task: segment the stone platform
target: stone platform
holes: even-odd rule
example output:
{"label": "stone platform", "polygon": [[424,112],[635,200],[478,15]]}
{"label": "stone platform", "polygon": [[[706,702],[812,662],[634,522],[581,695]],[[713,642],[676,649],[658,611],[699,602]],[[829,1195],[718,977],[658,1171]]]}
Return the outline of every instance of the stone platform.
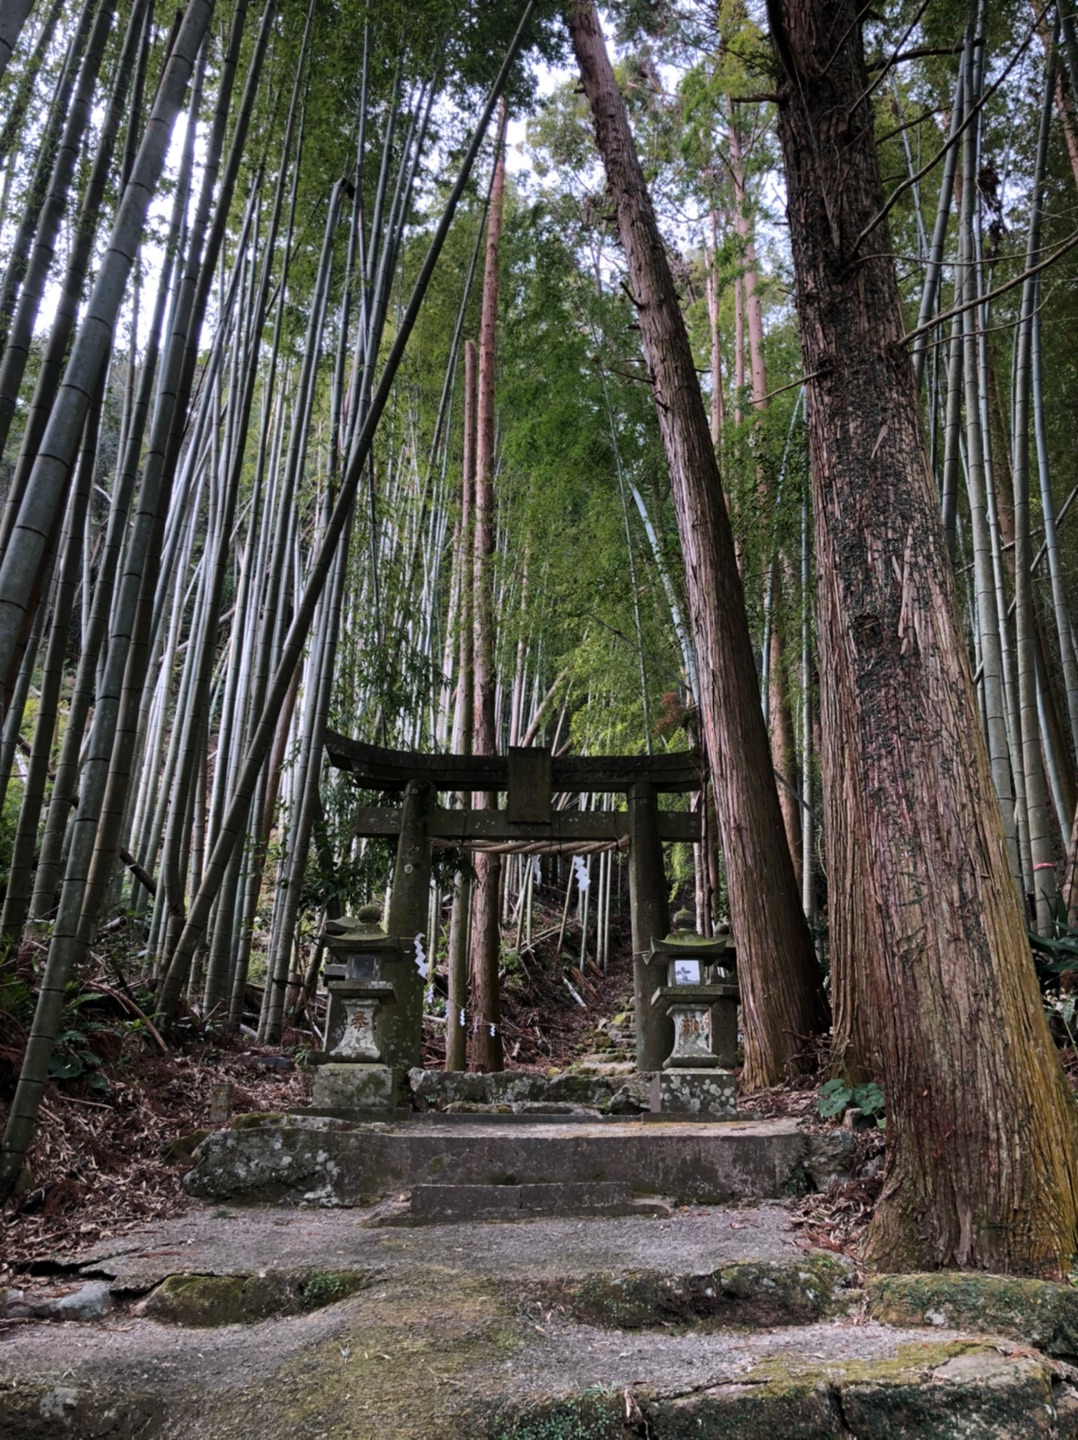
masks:
{"label": "stone platform", "polygon": [[417,1115],[404,1119],[356,1121],[328,1116],[255,1114],[238,1117],[231,1129],[212,1134],[195,1150],[195,1168],[184,1180],[189,1193],[205,1200],[353,1207],[420,1185],[545,1186],[598,1182],[626,1186],[633,1196],[663,1196],[680,1203],[724,1204],[775,1199],[826,1186],[834,1176],[843,1174],[850,1141],[845,1132],[812,1133],[788,1119],[716,1122],[648,1117],[598,1119],[586,1116]]}

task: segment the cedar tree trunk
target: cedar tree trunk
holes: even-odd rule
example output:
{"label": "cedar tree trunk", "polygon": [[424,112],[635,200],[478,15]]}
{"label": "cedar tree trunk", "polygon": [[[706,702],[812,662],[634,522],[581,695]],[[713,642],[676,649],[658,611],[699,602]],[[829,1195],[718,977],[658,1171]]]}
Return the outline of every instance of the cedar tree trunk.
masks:
{"label": "cedar tree trunk", "polygon": [[826,1024],[826,1004],[792,866],[775,785],[743,595],[713,443],[673,279],[593,3],[579,0],[569,8],[569,27],[606,172],[653,389],[676,509],[699,676],[702,726],[714,787],[717,820],[728,880],[732,925],[737,944],[745,1055],[744,1086],[750,1089],[779,1082],[794,1068],[810,1037]]}
{"label": "cedar tree trunk", "polygon": [[[502,99],[495,148],[496,160],[489,204],[482,301],[477,398],[474,579],[474,754],[493,754],[496,750],[493,592],[494,516],[494,405],[500,240],[504,202],[506,105]],[[503,1070],[504,1062],[500,1023],[499,969],[500,965],[500,886],[503,862],[497,853],[477,852],[474,861],[476,880],[473,893],[471,979],[475,1032],[473,1053],[477,1069],[488,1072]],[[496,809],[497,793],[482,794],[479,804]]]}
{"label": "cedar tree trunk", "polygon": [[[474,541],[473,500],[475,483],[476,355],[474,340],[468,339],[464,347],[465,366],[460,535],[459,636],[459,659],[454,737],[458,753],[471,754],[474,725],[473,641]],[[467,1027],[459,1023],[460,1014],[467,1014],[468,998],[470,917],[472,904],[471,876],[460,871],[455,880],[448,944],[446,1070],[463,1072],[467,1067]],[[471,793],[460,793],[461,808],[471,808]]]}
{"label": "cedar tree trunk", "polygon": [[832,962],[837,991],[871,1017],[888,1100],[888,1155],[883,1194],[869,1234],[869,1256],[884,1268],[923,1269],[952,1266],[1058,1275],[1070,1265],[1078,1236],[1078,1137],[1074,1103],[1048,1034],[1004,841],[926,448],[887,237],[858,7],[853,0],[770,0],[771,31],[780,77],[779,133],[785,158],[796,293],[806,373],[814,508]]}

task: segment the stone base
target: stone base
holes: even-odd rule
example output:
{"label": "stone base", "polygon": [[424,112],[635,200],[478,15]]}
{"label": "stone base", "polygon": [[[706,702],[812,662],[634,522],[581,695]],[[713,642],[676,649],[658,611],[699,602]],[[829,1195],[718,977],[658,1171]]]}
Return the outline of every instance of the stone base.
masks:
{"label": "stone base", "polygon": [[384,1065],[330,1062],[321,1064],[315,1072],[311,1107],[317,1111],[354,1111],[393,1110],[401,1103],[400,1098],[405,1077],[404,1072]]}
{"label": "stone base", "polygon": [[719,1069],[682,1069],[663,1070],[653,1077],[651,1091],[651,1109],[653,1113],[689,1114],[711,1119],[736,1118],[736,1080],[732,1073]]}
{"label": "stone base", "polygon": [[521,1071],[505,1071],[496,1073],[450,1072],[414,1069],[409,1072],[408,1084],[414,1109],[421,1112],[436,1111],[465,1112],[470,1109],[494,1108],[518,1112],[523,1108],[539,1113],[534,1107],[557,1106],[562,1113],[581,1107],[603,1114],[628,1114],[644,1112],[649,1109],[651,1075],[634,1073],[610,1075],[561,1074],[552,1078]]}

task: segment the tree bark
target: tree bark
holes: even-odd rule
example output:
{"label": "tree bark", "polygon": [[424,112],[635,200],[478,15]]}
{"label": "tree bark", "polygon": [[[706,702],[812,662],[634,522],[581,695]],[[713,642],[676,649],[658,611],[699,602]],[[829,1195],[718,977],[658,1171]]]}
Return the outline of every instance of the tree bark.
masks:
{"label": "tree bark", "polygon": [[856,1000],[873,1015],[888,1098],[888,1163],[867,1249],[875,1263],[888,1269],[977,1268],[1058,1275],[1069,1266],[1078,1234],[1078,1135],[1072,1098],[1047,1031],[1011,873],[966,654],[903,328],[894,266],[879,217],[883,203],[858,8],[851,0],[770,0],[772,38],[780,75],[779,135],[786,163],[789,216],[808,401],[816,547],[823,746],[833,967],[840,980],[857,974]]}
{"label": "tree bark", "polygon": [[[495,168],[489,203],[480,332],[475,449],[474,655],[474,754],[496,753],[493,584],[494,526],[494,401],[499,253],[504,203],[506,105],[502,99],[495,145]],[[500,1023],[499,969],[500,965],[500,888],[502,865],[500,855],[478,851],[474,859],[476,877],[472,905],[471,980],[475,1028],[473,1054],[477,1069],[497,1072],[505,1068]],[[497,794],[482,794],[479,803],[492,808],[497,806]]]}
{"label": "tree bark", "polygon": [[[474,724],[473,640],[474,538],[473,506],[476,414],[476,354],[474,340],[465,341],[464,413],[461,488],[458,666],[454,748],[464,755],[471,752]],[[467,1067],[467,1022],[472,891],[470,874],[458,873],[455,881],[448,946],[446,1070],[461,1071]],[[471,808],[471,794],[464,791],[460,796],[461,808]]]}
{"label": "tree bark", "polygon": [[743,1083],[748,1089],[778,1082],[794,1069],[808,1039],[826,1023],[826,1004],[793,870],[774,781],[742,591],[714,448],[674,283],[592,0],[579,0],[569,10],[569,27],[607,176],[629,272],[629,282],[651,378],[677,515],[699,677],[702,726],[713,780],[718,825],[728,881],[732,924],[738,947],[745,1057]]}
{"label": "tree bark", "polygon": [[[758,417],[753,426],[752,446],[756,459],[756,497],[761,514],[771,518],[778,500],[762,460],[762,417],[768,406],[768,389],[761,301],[758,289],[754,225],[749,207],[745,161],[735,118],[729,126],[729,164],[734,190],[734,228],[742,243],[742,275],[745,328],[748,344],[752,405]],[[771,628],[767,670],[768,703],[767,710],[772,766],[788,783],[779,789],[779,802],[798,886],[801,887],[801,810],[795,791],[798,783],[792,716],[785,674],[785,618],[782,601],[784,576],[787,565],[785,554],[779,551],[769,557],[772,565]]]}

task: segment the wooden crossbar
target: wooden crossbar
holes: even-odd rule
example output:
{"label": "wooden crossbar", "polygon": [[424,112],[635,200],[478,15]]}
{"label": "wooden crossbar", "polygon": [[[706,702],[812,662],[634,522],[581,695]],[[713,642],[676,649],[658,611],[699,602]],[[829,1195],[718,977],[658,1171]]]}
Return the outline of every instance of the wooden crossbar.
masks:
{"label": "wooden crossbar", "polygon": [[[617,849],[627,842],[629,832],[628,815],[625,811],[555,811],[548,822],[530,823],[513,821],[505,811],[434,808],[430,814],[429,835],[432,841],[482,848],[492,844],[514,842],[523,846],[534,845],[536,849],[598,843]],[[359,806],[355,813],[355,834],[360,837],[396,836],[400,834],[403,813],[400,808]],[[695,842],[701,838],[699,812],[658,811],[659,838],[665,841]]]}
{"label": "wooden crossbar", "polygon": [[[332,764],[369,783],[371,788],[386,790],[403,789],[411,778],[427,780],[439,791],[508,791],[510,779],[509,756],[428,755],[379,747],[328,731],[324,745]],[[552,756],[550,763],[550,784],[553,793],[601,793],[624,792],[638,782],[649,783],[664,794],[700,791],[703,771],[698,751],[685,751],[649,756]]]}

